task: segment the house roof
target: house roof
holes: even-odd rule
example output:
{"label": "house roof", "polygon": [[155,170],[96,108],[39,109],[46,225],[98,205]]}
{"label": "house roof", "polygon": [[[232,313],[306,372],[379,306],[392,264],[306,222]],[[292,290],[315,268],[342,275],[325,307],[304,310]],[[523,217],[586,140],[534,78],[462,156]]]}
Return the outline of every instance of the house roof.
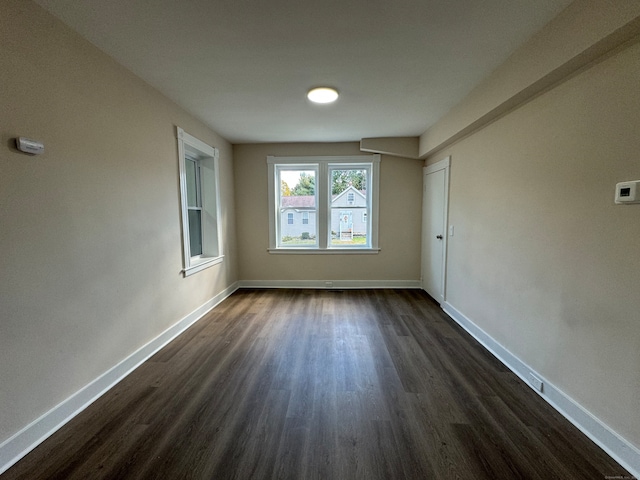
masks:
{"label": "house roof", "polygon": [[332,202],[336,201],[338,198],[347,194],[347,192],[354,192],[361,196],[362,198],[366,198],[365,194],[357,189],[351,185],[339,194],[335,195],[332,196]]}
{"label": "house roof", "polygon": [[285,196],[281,197],[281,208],[315,208],[315,196],[309,195],[311,196]]}
{"label": "house roof", "polygon": [[[311,195],[307,196],[281,196],[281,208],[315,208],[315,196]],[[338,198],[346,194],[346,192],[351,191],[355,192],[364,198],[365,196],[364,194],[356,189],[352,186],[350,186],[338,195],[332,195],[332,202]]]}

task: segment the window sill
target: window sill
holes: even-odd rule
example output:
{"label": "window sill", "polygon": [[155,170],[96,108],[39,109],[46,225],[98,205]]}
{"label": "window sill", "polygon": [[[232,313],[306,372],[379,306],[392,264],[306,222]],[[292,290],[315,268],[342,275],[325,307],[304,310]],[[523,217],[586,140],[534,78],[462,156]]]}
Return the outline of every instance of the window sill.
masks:
{"label": "window sill", "polygon": [[269,248],[267,251],[271,254],[291,254],[314,255],[323,255],[327,254],[332,255],[348,255],[377,254],[382,250],[379,248],[345,248],[337,249],[339,248],[321,249],[297,248]]}
{"label": "window sill", "polygon": [[183,270],[184,276],[186,277],[194,274],[205,269],[218,264],[223,261],[224,255],[216,257],[206,257],[193,261],[191,265]]}

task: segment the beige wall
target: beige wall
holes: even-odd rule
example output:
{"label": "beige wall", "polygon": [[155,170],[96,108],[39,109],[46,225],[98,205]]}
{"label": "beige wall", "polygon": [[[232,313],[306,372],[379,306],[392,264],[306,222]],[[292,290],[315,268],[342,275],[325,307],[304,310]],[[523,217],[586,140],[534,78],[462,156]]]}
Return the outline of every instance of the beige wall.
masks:
{"label": "beige wall", "polygon": [[360,155],[359,143],[302,144],[255,144],[234,146],[235,185],[236,195],[239,260],[240,278],[247,281],[260,280],[286,281],[297,280],[420,280],[420,265],[414,260],[420,256],[421,208],[421,161],[382,155],[380,179],[380,223],[379,244],[382,250],[378,255],[289,255],[269,254],[267,191],[268,180],[266,159],[268,155],[281,156]]}
{"label": "beige wall", "polygon": [[637,43],[563,83],[469,137],[427,159],[431,163],[451,154],[450,223],[455,226],[455,236],[450,238],[448,262],[447,301],[531,367],[630,442],[640,446],[640,205],[615,206],[613,201],[616,182],[640,179],[640,47]]}
{"label": "beige wall", "polygon": [[[237,280],[231,145],[29,1],[0,0],[0,32],[0,226],[0,442],[72,394]],[[185,279],[179,272],[182,268],[176,125],[221,150],[222,210],[226,259],[222,264]],[[16,151],[11,138],[24,135],[45,142],[46,154],[32,158]]]}

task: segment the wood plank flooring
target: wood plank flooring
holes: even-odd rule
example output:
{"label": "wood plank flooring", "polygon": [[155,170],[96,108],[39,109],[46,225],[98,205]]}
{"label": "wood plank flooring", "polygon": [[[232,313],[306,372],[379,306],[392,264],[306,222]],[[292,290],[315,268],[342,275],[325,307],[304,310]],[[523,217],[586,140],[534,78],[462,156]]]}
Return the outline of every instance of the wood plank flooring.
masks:
{"label": "wood plank flooring", "polygon": [[239,290],[0,477],[2,479],[492,479],[599,479],[628,473],[564,419],[453,322],[426,293],[417,290]]}

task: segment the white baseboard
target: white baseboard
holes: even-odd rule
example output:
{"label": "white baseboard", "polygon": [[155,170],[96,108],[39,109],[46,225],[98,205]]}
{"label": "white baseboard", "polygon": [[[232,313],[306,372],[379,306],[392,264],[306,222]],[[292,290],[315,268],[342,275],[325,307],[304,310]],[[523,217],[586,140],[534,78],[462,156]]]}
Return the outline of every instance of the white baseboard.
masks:
{"label": "white baseboard", "polygon": [[408,289],[420,289],[421,285],[419,280],[244,280],[239,282],[239,288],[283,288],[306,289]]}
{"label": "white baseboard", "polygon": [[[547,402],[622,466],[637,478],[640,478],[640,450],[630,443],[585,409],[581,405],[545,379],[496,341],[457,309],[445,301],[442,305],[443,310],[455,321],[496,357],[517,375]],[[530,374],[534,375],[544,382],[543,392],[538,391],[531,383]]]}
{"label": "white baseboard", "polygon": [[0,475],[9,468],[110,389],[149,358],[179,335],[239,288],[236,282],[199,307],[149,342],[52,409],[41,416],[0,444]]}

